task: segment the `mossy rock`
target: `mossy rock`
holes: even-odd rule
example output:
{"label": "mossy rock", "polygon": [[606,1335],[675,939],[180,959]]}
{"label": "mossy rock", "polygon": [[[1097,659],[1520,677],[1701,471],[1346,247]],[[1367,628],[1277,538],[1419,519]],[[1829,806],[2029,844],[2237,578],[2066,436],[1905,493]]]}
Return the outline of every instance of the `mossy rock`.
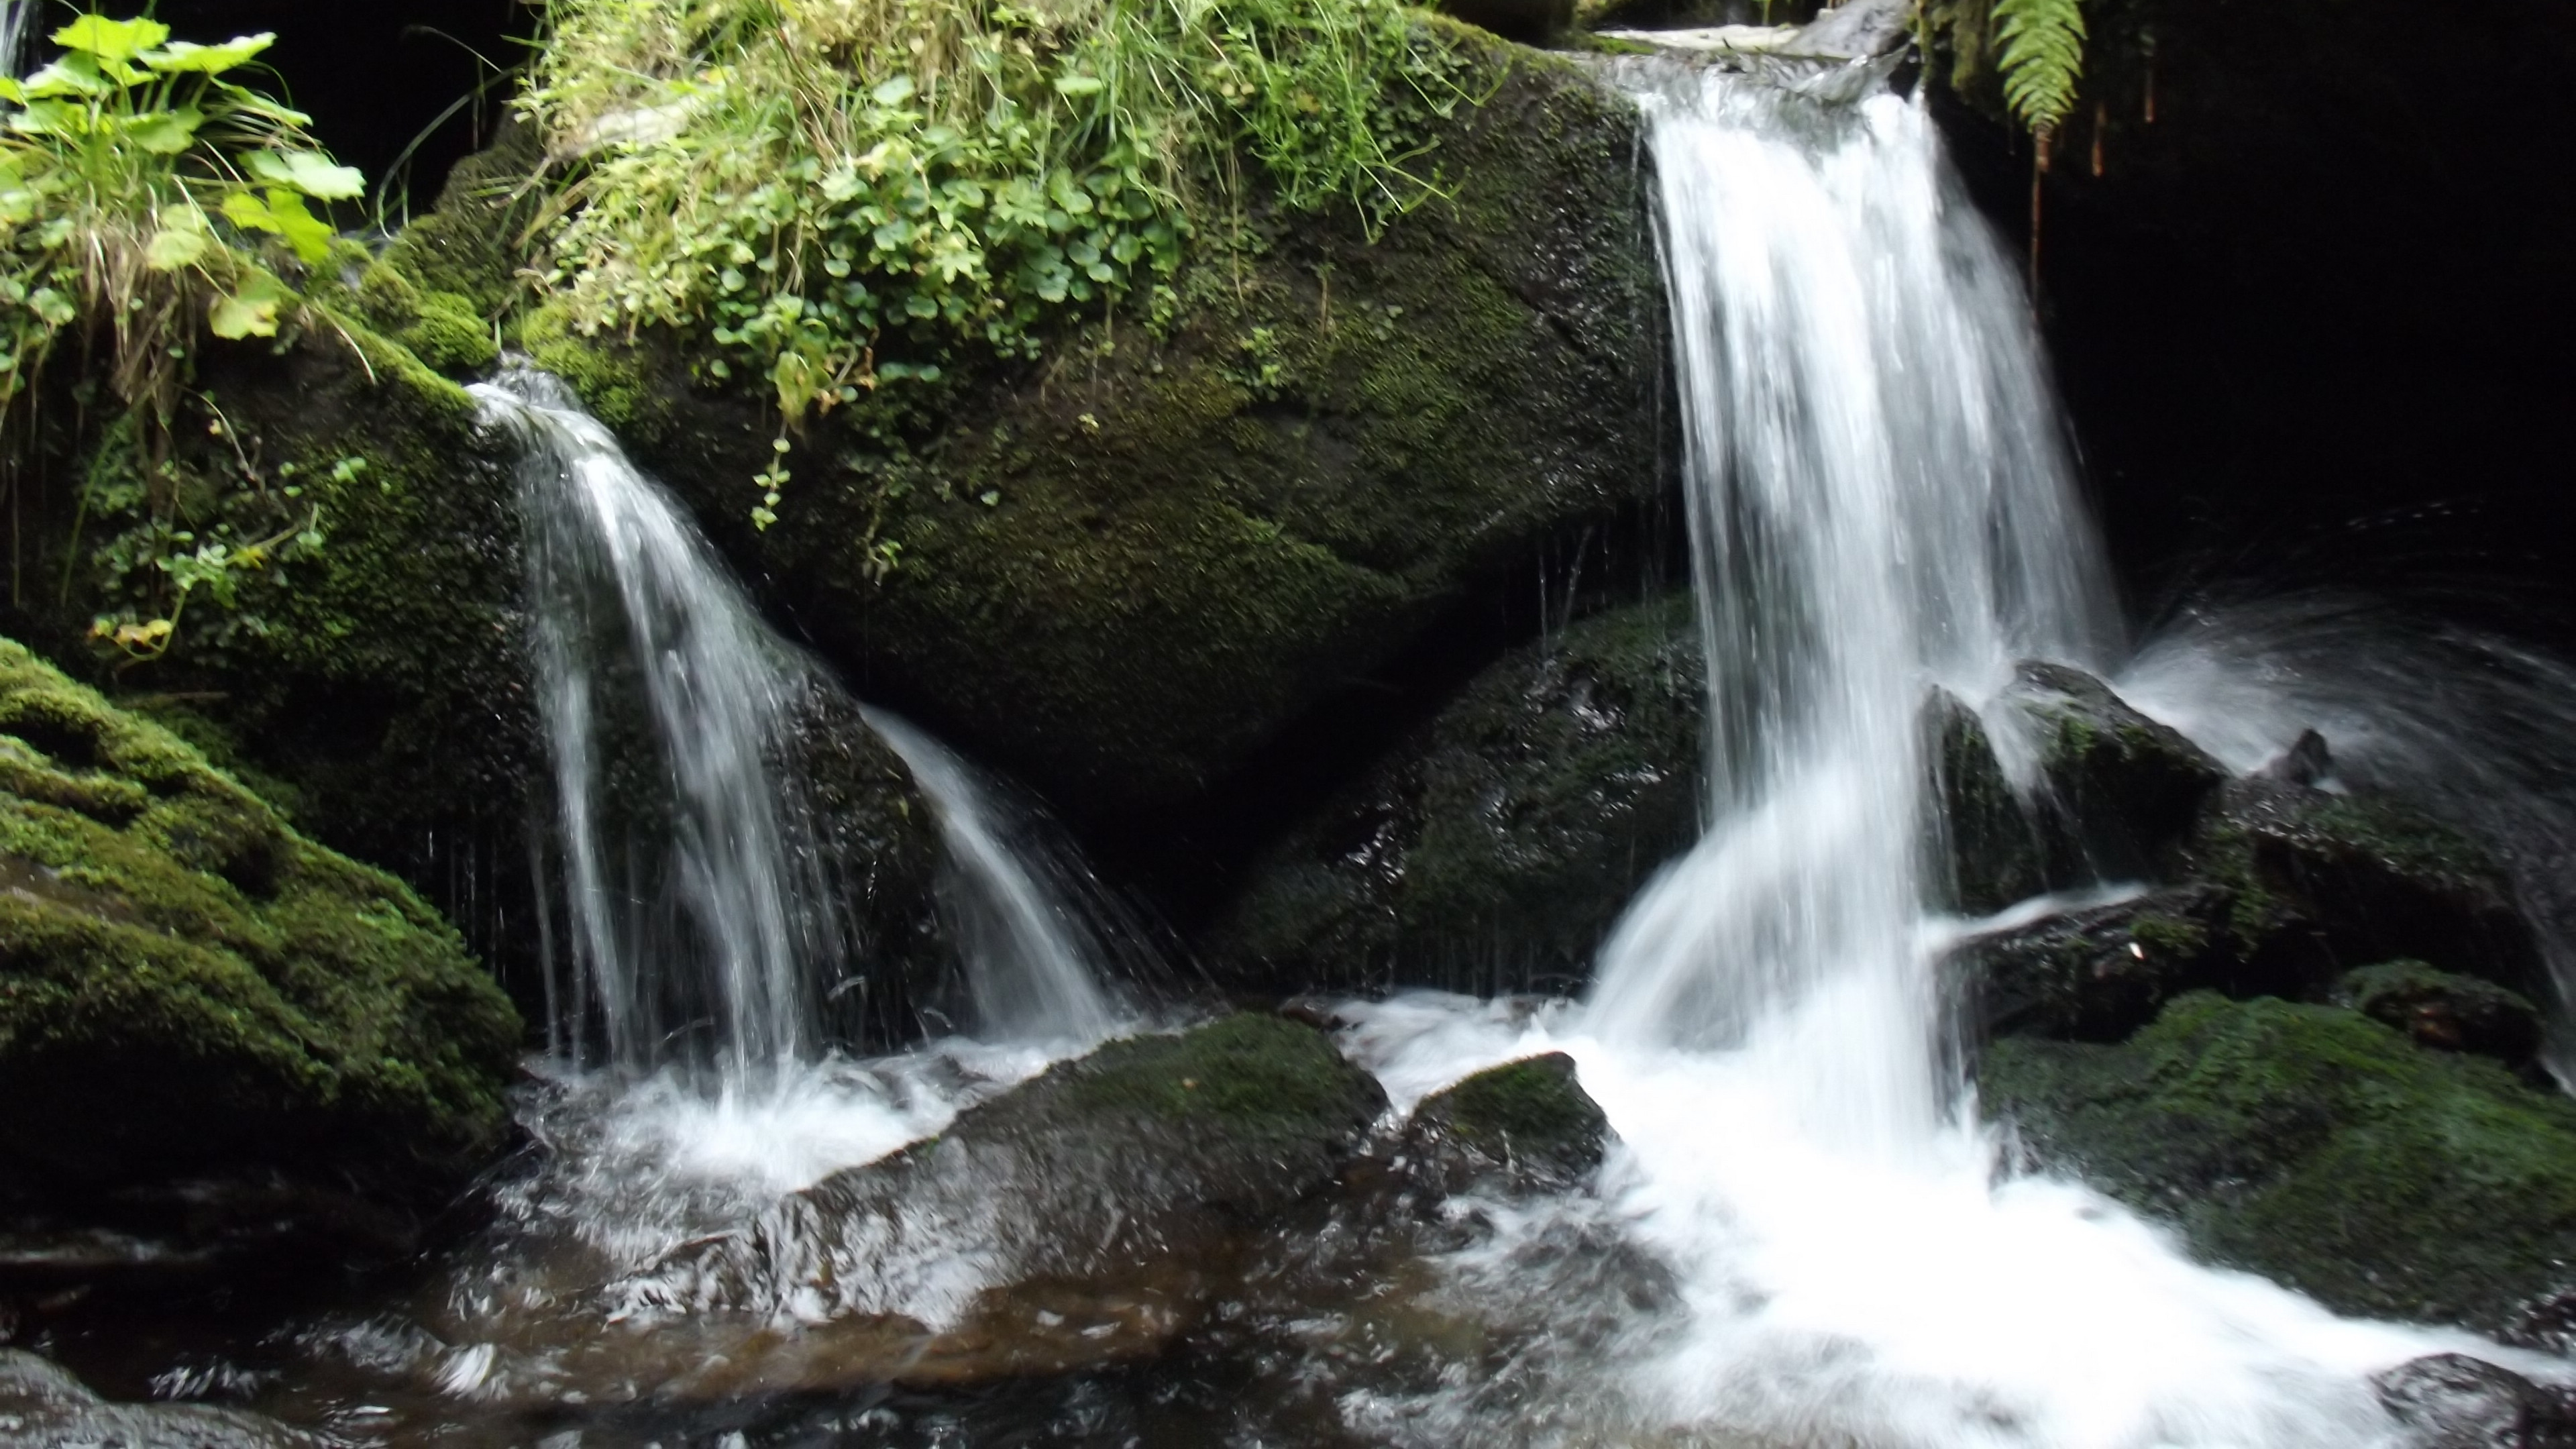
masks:
{"label": "mossy rock", "polygon": [[37,1449],[41,1446],[96,1446],[100,1449],[323,1449],[331,1442],[241,1410],[195,1404],[131,1404],[106,1401],[59,1365],[24,1349],[0,1348],[0,1430],[8,1443]]}
{"label": "mossy rock", "polygon": [[1402,1149],[1416,1175],[1449,1194],[1489,1186],[1510,1190],[1561,1189],[1583,1180],[1602,1165],[1612,1135],[1605,1113],[1581,1087],[1573,1059],[1563,1053],[1547,1053],[1483,1070],[1423,1100],[1408,1125]]}
{"label": "mossy rock", "polygon": [[531,318],[525,340],[702,512],[721,545],[859,686],[1090,820],[1118,821],[1203,803],[1295,723],[1326,712],[1473,604],[1521,588],[1544,552],[1586,535],[1638,532],[1668,488],[1670,438],[1655,425],[1665,382],[1657,278],[1639,173],[1635,108],[1577,65],[1430,19],[1464,50],[1482,105],[1461,106],[1430,155],[1452,190],[1370,240],[1356,215],[1290,213],[1255,195],[1240,222],[1208,217],[1163,327],[1128,311],[1056,339],[1036,365],[959,365],[942,384],[890,384],[797,436],[776,526],[755,533],[747,521],[777,431],[772,402],[754,386],[709,382],[690,343],[650,331],[633,350],[572,334],[547,313]]}
{"label": "mossy rock", "polygon": [[[626,1382],[620,1391],[692,1398],[755,1382],[765,1391],[842,1389],[874,1381],[946,1386],[1102,1367],[1157,1355],[1202,1317],[1260,1241],[1296,1204],[1329,1188],[1386,1103],[1373,1077],[1343,1059],[1321,1031],[1277,1016],[1241,1013],[1191,1030],[1115,1041],[961,1114],[944,1134],[869,1166],[846,1170],[786,1200],[751,1230],[693,1244],[613,1289],[615,1302],[688,1308],[687,1348],[670,1360],[668,1383]],[[973,1279],[951,1327],[936,1331],[913,1314],[909,1285],[937,1277]],[[773,1314],[790,1303],[809,1326],[783,1344]],[[706,1359],[729,1365],[711,1377]]]}
{"label": "mossy rock", "polygon": [[1489,666],[1438,713],[1296,827],[1252,868],[1248,884],[1196,943],[1211,972],[1231,986],[1280,992],[1399,983],[1485,990],[1579,987],[1594,952],[1647,878],[1696,839],[1704,796],[1699,768],[1705,733],[1705,664],[1687,594],[1597,614]]}
{"label": "mossy rock", "polygon": [[502,1094],[520,1044],[519,1020],[451,928],[398,881],[312,843],[178,738],[72,682],[14,642],[0,641],[0,1029],[0,1157],[12,1182],[65,1190],[155,1182],[199,1172],[317,1171],[401,1190],[444,1187],[482,1165],[508,1120]]}
{"label": "mossy rock", "polygon": [[2350,972],[2336,984],[2332,1000],[2408,1035],[2421,1046],[2487,1055],[2517,1069],[2531,1068],[2543,1043],[2543,1015],[2527,998],[2489,982],[2439,971],[2419,961],[2393,961]]}
{"label": "mossy rock", "polygon": [[2042,824],[2012,786],[1978,713],[1952,693],[1935,687],[1927,697],[1917,718],[1933,805],[1923,849],[1938,906],[1971,916],[1988,915],[2049,888],[2049,842]]}
{"label": "mossy rock", "polygon": [[2271,1276],[2346,1313],[2502,1328],[2523,1305],[2564,1289],[2576,1251],[2576,1103],[2525,1086],[2492,1060],[2418,1047],[2393,1029],[2351,1010],[2265,998],[2240,1002],[2196,992],[2178,999],[2129,1043],[2108,1047],[2007,1039],[1988,1049],[1979,1072],[1984,1103],[2010,1120],[2038,1162],[2072,1171],[2145,1213],[2172,1221],[2203,1258]]}
{"label": "mossy rock", "polygon": [[2108,904],[2073,908],[2017,927],[1971,938],[1950,952],[1944,968],[1954,975],[1969,1018],[1980,1036],[2026,1035],[2089,1042],[2118,1042],[2152,1020],[2168,1001],[2194,989],[2218,989],[2241,995],[2253,988],[2226,935],[2232,897],[2211,887],[2187,884]]}
{"label": "mossy rock", "polygon": [[2204,800],[2228,775],[2223,767],[2179,732],[2141,714],[2098,679],[2072,667],[2043,661],[2023,661],[2001,702],[2024,718],[2041,788],[2039,803],[2048,846],[2044,872],[2051,886],[2167,876]]}
{"label": "mossy rock", "polygon": [[2187,867],[2194,876],[2232,892],[2236,901],[2230,927],[2242,950],[2265,961],[2269,975],[2324,982],[2355,965],[2408,958],[2538,997],[2551,991],[2533,928],[2518,906],[2508,876],[2479,844],[2394,800],[2331,793],[2275,777],[2234,780],[2210,799],[2187,846]]}

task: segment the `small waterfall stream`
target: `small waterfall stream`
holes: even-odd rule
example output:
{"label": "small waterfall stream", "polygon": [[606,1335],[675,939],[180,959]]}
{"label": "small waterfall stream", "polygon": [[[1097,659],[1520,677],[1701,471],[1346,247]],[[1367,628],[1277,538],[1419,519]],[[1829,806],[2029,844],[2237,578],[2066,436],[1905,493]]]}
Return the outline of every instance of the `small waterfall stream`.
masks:
{"label": "small waterfall stream", "polygon": [[[567,994],[576,1020],[597,1011],[614,1065],[633,1073],[675,1062],[716,1067],[727,1085],[813,1058],[824,1046],[813,999],[822,986],[863,969],[833,908],[839,882],[790,751],[798,713],[838,688],[810,660],[775,636],[667,491],[632,465],[609,433],[554,378],[522,368],[473,389],[491,419],[516,436],[543,717],[553,761],[576,988]],[[1090,875],[1014,824],[974,768],[916,728],[879,711],[863,715],[904,761],[939,820],[977,1033],[1003,1039],[1091,1045],[1124,1020],[1097,974],[1109,955],[1080,899]]]}

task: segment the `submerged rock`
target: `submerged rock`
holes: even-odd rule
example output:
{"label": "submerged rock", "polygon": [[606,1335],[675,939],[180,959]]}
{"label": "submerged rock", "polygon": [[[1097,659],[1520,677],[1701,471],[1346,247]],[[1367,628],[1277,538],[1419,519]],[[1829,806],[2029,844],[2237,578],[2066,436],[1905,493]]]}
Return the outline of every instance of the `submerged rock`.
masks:
{"label": "submerged rock", "polygon": [[195,1405],[113,1403],[103,1399],[63,1368],[35,1354],[20,1349],[0,1348],[0,1444],[31,1449],[324,1449],[327,1441],[243,1411]]}
{"label": "submerged rock", "polygon": [[1251,989],[1295,991],[1399,982],[1496,989],[1579,985],[1593,953],[1644,881],[1697,837],[1702,796],[1699,769],[1705,718],[1705,670],[1687,595],[1679,595],[1590,617],[1485,669],[1447,706],[1289,834],[1253,867],[1249,883],[1198,944],[1214,975]]}
{"label": "submerged rock", "polygon": [[2424,1048],[2356,1011],[2263,998],[2239,1003],[2196,992],[2179,998],[2128,1043],[2109,1047],[2009,1039],[1990,1045],[1979,1073],[1984,1103],[2010,1118],[2034,1161],[2074,1173],[2146,1213],[2172,1221],[2204,1258],[2272,1276],[2346,1313],[2499,1328],[2517,1320],[2517,1306],[2563,1289],[2576,1253],[2576,1102],[2525,1086],[2492,1060]]}
{"label": "submerged rock", "polygon": [[2499,1366],[2461,1354],[2447,1353],[2418,1358],[2373,1377],[2372,1384],[2390,1413],[2414,1432],[2416,1449],[2568,1449],[2576,1444],[2576,1406],[2566,1390],[2547,1388]]}
{"label": "submerged rock", "polygon": [[[943,1135],[795,1194],[751,1230],[691,1245],[616,1287],[613,1297],[648,1336],[625,1346],[617,1368],[628,1391],[707,1399],[754,1387],[770,1392],[882,1382],[950,1386],[1114,1364],[1154,1354],[1198,1321],[1260,1232],[1307,1196],[1327,1187],[1386,1103],[1382,1091],[1314,1028],[1273,1016],[1243,1013],[1184,1033],[1118,1040],[962,1114]],[[774,1331],[782,1316],[803,1322],[791,1333]]]}
{"label": "submerged rock", "polygon": [[502,1093],[520,1045],[518,1018],[451,929],[397,880],[313,844],[171,733],[113,707],[12,643],[0,640],[0,1101],[0,1178],[53,1194],[171,1180],[207,1170],[318,1172],[403,1191],[446,1187],[483,1164],[507,1126]]}
{"label": "submerged rock", "polygon": [[1425,1099],[1413,1114],[1400,1145],[1415,1180],[1446,1196],[1486,1187],[1515,1192],[1563,1190],[1580,1182],[1600,1167],[1612,1136],[1605,1114],[1580,1085],[1572,1058],[1558,1051],[1484,1069]]}

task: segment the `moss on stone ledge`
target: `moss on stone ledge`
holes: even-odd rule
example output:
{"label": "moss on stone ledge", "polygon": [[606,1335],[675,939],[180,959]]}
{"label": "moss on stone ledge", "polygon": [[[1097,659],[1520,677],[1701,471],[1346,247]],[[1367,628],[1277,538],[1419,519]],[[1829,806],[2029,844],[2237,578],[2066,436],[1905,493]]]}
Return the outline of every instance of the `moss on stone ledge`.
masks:
{"label": "moss on stone ledge", "polygon": [[2491,1060],[2422,1048],[2354,1011],[2263,998],[2239,1003],[2197,992],[2174,1000],[2157,1021],[2120,1047],[2005,1040],[1991,1046],[1980,1073],[1986,1103],[2009,1114],[2040,1161],[2068,1168],[2142,1210],[2174,1221],[2200,1254],[2284,1281],[2343,1312],[2499,1327],[2519,1304],[2563,1288],[2576,1254],[2576,1103],[2524,1086]]}
{"label": "moss on stone ledge", "polygon": [[447,925],[396,880],[314,845],[171,733],[119,710],[9,641],[0,641],[0,1100],[0,1158],[59,1187],[167,1178],[209,1168],[330,1170],[398,1189],[450,1182],[496,1146],[506,1121],[502,1092],[520,1037],[516,1015]]}

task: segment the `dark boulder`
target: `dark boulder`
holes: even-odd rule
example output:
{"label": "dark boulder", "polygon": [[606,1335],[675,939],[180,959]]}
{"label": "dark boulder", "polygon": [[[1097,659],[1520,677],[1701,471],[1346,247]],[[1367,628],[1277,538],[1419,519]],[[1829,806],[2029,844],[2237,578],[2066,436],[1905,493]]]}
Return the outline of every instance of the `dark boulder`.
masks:
{"label": "dark boulder", "polygon": [[2187,867],[2193,876],[2228,890],[2235,898],[2232,930],[2242,950],[2274,978],[2322,984],[2352,966],[2411,958],[2530,994],[2546,994],[2548,984],[2532,927],[2517,906],[2508,877],[2476,842],[2392,800],[2331,793],[2271,777],[2233,780],[2211,798],[2187,845]]}
{"label": "dark boulder", "polygon": [[2208,886],[2188,885],[2100,905],[2078,907],[1968,939],[1950,952],[1946,969],[1955,973],[1971,1025],[1983,1036],[2024,1035],[2090,1042],[2117,1042],[2153,1019],[2167,1001],[2192,989],[2231,989],[2243,984],[2237,962],[2226,947],[2231,897]]}
{"label": "dark boulder", "polygon": [[2374,1376],[2371,1383],[2389,1412],[2413,1432],[2413,1449],[2569,1449],[2576,1444],[2576,1407],[2565,1389],[2548,1388],[2499,1366],[2461,1354],[2447,1353],[2416,1359]]}
{"label": "dark boulder", "polygon": [[2056,887],[2106,879],[2155,879],[2166,875],[2205,798],[2228,775],[2223,767],[2179,732],[2136,711],[2101,681],[2077,669],[2049,662],[2023,661],[2000,703],[2023,719],[2041,788],[2038,804],[2048,836],[2047,877]]}
{"label": "dark boulder", "polygon": [[322,1449],[330,1442],[243,1411],[196,1405],[115,1403],[103,1399],[63,1368],[37,1355],[20,1349],[0,1348],[0,1444],[26,1449]]}
{"label": "dark boulder", "polygon": [[1037,366],[960,363],[937,389],[894,389],[815,421],[796,445],[776,527],[751,528],[749,479],[774,463],[775,403],[765,386],[716,387],[681,339],[650,330],[634,350],[570,333],[550,312],[529,317],[523,341],[693,504],[744,573],[865,691],[1033,787],[1084,825],[1169,835],[1175,810],[1231,814],[1210,795],[1260,794],[1267,782],[1244,774],[1289,727],[1407,687],[1407,650],[1524,594],[1539,560],[1584,538],[1633,537],[1666,494],[1669,438],[1654,422],[1665,383],[1657,274],[1638,171],[1636,110],[1581,66],[1437,22],[1460,49],[1462,92],[1485,98],[1437,124],[1436,163],[1451,189],[1372,239],[1356,215],[1290,212],[1254,196],[1236,238],[1181,272],[1167,324],[1122,315],[1054,340]]}
{"label": "dark boulder", "polygon": [[1955,695],[1936,687],[1923,704],[1918,725],[1930,780],[1928,795],[1933,804],[1924,850],[1938,904],[1962,914],[1982,917],[2049,889],[2049,841],[2041,821],[2011,785],[1981,716]]}
{"label": "dark boulder", "polygon": [[1979,1074],[1983,1103],[2011,1121],[2030,1160],[2077,1175],[2144,1212],[2173,1222],[2201,1257],[2270,1276],[2347,1313],[2505,1329],[2525,1317],[2520,1305],[2563,1291],[2576,1250],[2576,1102],[2526,1086],[2492,1060],[2419,1046],[2358,1012],[2266,998],[2240,1002],[2200,992],[2179,998],[2128,1043],[2109,1047],[2008,1038],[1988,1047]]}
{"label": "dark boulder", "polygon": [[1457,19],[1482,28],[1504,38],[1530,44],[1540,44],[1570,27],[1575,16],[1575,0],[1441,0],[1440,11]]}
{"label": "dark boulder", "polygon": [[1213,974],[1231,986],[1281,992],[1400,982],[1472,989],[1571,988],[1642,882],[1697,837],[1702,800],[1699,770],[1705,715],[1704,664],[1687,595],[1596,615],[1498,662],[1258,860],[1241,892],[1197,943]]}
{"label": "dark boulder", "polygon": [[[888,1382],[949,1386],[1107,1366],[1154,1355],[1198,1322],[1266,1231],[1305,1199],[1329,1189],[1386,1105],[1382,1090],[1315,1029],[1275,1016],[1242,1013],[1186,1032],[1118,1040],[964,1113],[940,1136],[792,1195],[751,1229],[692,1244],[608,1290],[608,1305],[652,1330],[620,1344],[605,1395],[709,1399],[754,1386],[766,1393]],[[776,1331],[781,1314],[803,1321],[793,1334]]]}
{"label": "dark boulder", "polygon": [[2338,981],[2331,999],[2334,1005],[2349,1007],[2402,1032],[2422,1046],[2491,1056],[2518,1070],[2532,1066],[2543,1042],[2544,1028],[2541,1012],[2527,999],[2493,983],[2437,971],[2419,961],[2395,961],[2356,970]]}
{"label": "dark boulder", "polygon": [[1445,1197],[1486,1187],[1509,1192],[1563,1190],[1585,1180],[1601,1165],[1612,1137],[1606,1115],[1580,1085],[1573,1059],[1559,1051],[1487,1068],[1425,1099],[1416,1110],[1399,1145],[1412,1180]]}

